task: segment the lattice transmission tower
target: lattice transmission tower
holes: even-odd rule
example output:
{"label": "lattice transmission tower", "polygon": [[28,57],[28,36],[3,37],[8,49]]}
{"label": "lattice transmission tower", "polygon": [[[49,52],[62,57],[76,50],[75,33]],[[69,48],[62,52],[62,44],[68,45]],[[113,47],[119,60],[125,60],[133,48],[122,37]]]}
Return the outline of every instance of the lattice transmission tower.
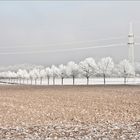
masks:
{"label": "lattice transmission tower", "polygon": [[129,51],[128,54],[128,58],[130,62],[133,66],[135,66],[135,62],[134,51],[134,43],[135,45],[134,38],[133,27],[132,23],[130,23],[129,28],[128,41],[128,47]]}

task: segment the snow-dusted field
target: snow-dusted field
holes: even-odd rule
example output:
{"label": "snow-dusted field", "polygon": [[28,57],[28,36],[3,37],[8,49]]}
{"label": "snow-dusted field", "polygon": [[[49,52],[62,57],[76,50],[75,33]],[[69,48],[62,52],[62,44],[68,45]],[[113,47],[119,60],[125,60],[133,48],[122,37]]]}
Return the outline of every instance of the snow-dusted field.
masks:
{"label": "snow-dusted field", "polygon": [[51,140],[58,139],[62,140],[66,139],[75,140],[79,139],[88,140],[100,139],[107,140],[139,140],[140,138],[140,87],[138,86],[100,86],[58,86],[27,86],[19,85],[21,86],[13,85],[1,85],[0,88],[0,140]]}
{"label": "snow-dusted field", "polygon": [[[106,78],[106,84],[108,85],[112,84],[110,85],[120,85],[124,84],[124,79],[122,78]],[[89,81],[89,85],[100,85],[104,84],[104,82],[103,78],[90,78]],[[140,83],[140,78],[136,77],[134,78],[129,78],[126,80],[126,84],[137,85],[139,85]],[[75,85],[86,85],[87,83],[87,82],[86,78],[75,78]],[[32,85],[48,85],[48,81],[47,79],[43,79],[41,84],[40,79],[37,79],[35,84],[35,80],[32,80]],[[63,85],[73,85],[73,81],[72,78],[64,78]],[[0,83],[3,84],[12,83],[16,83],[20,84],[20,81],[18,80],[19,81],[15,80],[10,81],[7,79],[8,80],[4,79],[6,80],[1,80],[2,82],[6,82],[4,83]],[[23,80],[22,78],[21,83],[22,84],[31,85],[31,81],[30,79],[26,80],[27,79]],[[61,79],[56,78],[55,81],[55,85],[61,85]],[[49,85],[53,85],[53,80],[54,79],[50,78],[49,83]]]}

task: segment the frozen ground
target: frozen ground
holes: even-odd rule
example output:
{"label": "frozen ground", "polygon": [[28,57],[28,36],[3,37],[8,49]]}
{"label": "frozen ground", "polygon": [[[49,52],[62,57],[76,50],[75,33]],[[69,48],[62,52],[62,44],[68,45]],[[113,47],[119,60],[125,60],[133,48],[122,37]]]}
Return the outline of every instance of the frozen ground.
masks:
{"label": "frozen ground", "polygon": [[64,140],[62,139],[69,140],[108,140],[140,140],[140,86],[74,86],[33,86],[1,85],[0,88],[0,140],[52,140],[57,139]]}
{"label": "frozen ground", "polygon": [[6,128],[0,128],[0,139],[3,140],[58,140],[56,139],[63,140],[140,140],[140,122],[137,122],[129,124],[120,124],[114,123],[116,124],[112,124],[108,122],[106,122],[102,123],[91,124],[81,123],[83,124],[77,123],[73,123],[75,124],[69,123],[50,124],[43,126],[45,125],[37,126],[28,126],[24,127]]}

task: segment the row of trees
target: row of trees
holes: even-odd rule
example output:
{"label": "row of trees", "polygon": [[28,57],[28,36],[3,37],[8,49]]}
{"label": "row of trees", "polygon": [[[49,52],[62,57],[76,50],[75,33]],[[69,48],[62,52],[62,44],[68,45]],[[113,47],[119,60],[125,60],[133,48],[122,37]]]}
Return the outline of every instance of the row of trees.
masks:
{"label": "row of trees", "polygon": [[32,82],[29,84],[32,84],[34,79],[35,84],[36,84],[38,79],[40,79],[40,84],[42,84],[42,80],[47,78],[48,84],[49,86],[50,82],[50,78],[54,79],[53,80],[53,85],[55,85],[55,79],[57,78],[61,78],[61,83],[63,86],[64,79],[70,77],[71,77],[73,81],[73,86],[75,83],[75,78],[81,77],[83,78],[84,76],[87,80],[87,86],[89,83],[89,78],[92,77],[103,77],[104,84],[106,84],[106,77],[123,77],[124,79],[124,83],[126,83],[126,79],[135,75],[135,72],[133,67],[129,61],[125,59],[126,60],[122,60],[119,64],[114,64],[114,63],[111,57],[102,58],[99,62],[96,63],[94,59],[90,57],[91,58],[87,58],[83,61],[82,61],[78,64],[72,61],[69,62],[65,65],[62,64],[57,67],[58,66],[52,65],[51,67],[41,68],[34,68],[30,70],[22,69],[20,69],[16,71],[11,71],[1,72],[0,75],[1,79],[8,79],[11,81],[9,82],[22,83],[20,82],[26,80],[28,81],[29,80]]}

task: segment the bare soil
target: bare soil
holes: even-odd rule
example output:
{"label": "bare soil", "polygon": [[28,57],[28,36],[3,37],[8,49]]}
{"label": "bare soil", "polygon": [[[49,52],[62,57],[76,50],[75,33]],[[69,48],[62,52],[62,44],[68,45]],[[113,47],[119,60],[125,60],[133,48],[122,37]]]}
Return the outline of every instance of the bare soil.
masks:
{"label": "bare soil", "polygon": [[[24,139],[26,138],[36,140],[44,140],[48,138],[56,139],[60,138],[61,139],[65,138],[70,139],[94,139],[98,138],[103,137],[110,139],[140,139],[140,86],[100,86],[35,86],[28,86],[6,85],[1,85],[0,88],[0,139]],[[128,134],[124,136],[124,132]]]}

